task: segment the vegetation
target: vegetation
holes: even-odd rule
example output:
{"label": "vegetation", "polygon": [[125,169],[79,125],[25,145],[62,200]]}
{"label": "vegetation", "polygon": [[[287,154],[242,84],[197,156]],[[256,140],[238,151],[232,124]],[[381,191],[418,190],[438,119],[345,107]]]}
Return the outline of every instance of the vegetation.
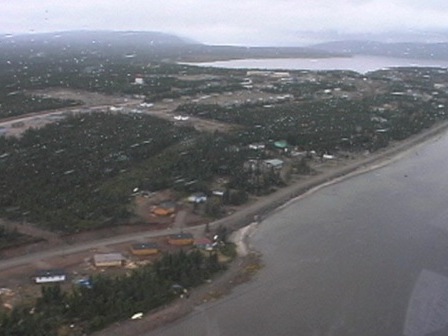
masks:
{"label": "vegetation", "polygon": [[[430,94],[431,87],[421,88],[417,87],[417,94],[394,95],[389,91],[377,95],[355,100],[342,99],[331,97],[327,99],[310,101],[295,101],[281,104],[274,107],[256,104],[225,107],[218,105],[196,104],[192,103],[179,106],[178,112],[203,118],[207,118],[229,123],[240,124],[246,128],[239,135],[241,142],[268,142],[273,140],[284,139],[291,145],[300,147],[304,150],[314,150],[319,153],[330,153],[342,149],[352,151],[366,150],[373,151],[386,146],[392,140],[401,140],[426,128],[446,117],[443,104],[437,104],[434,100],[422,99],[421,95]],[[447,98],[446,93],[440,92],[438,99],[442,102]]]}
{"label": "vegetation", "polygon": [[[214,134],[197,134],[193,129],[186,127],[174,127],[170,122],[139,114],[107,114],[97,113],[75,115],[57,123],[51,124],[37,130],[31,129],[20,138],[0,138],[0,168],[5,178],[0,182],[0,214],[12,219],[25,219],[53,230],[70,232],[118,224],[128,221],[131,215],[130,197],[134,188],[155,191],[172,187],[181,192],[208,191],[207,185],[216,175],[225,174],[233,179],[239,176],[242,165],[248,154],[246,150],[238,150],[238,139],[232,135]],[[227,203],[237,205],[247,200],[247,195],[236,188],[229,195]]]}
{"label": "vegetation", "polygon": [[128,199],[134,187],[138,186],[139,181],[127,180],[125,184],[118,185],[113,182],[119,180],[120,175],[133,170],[135,166],[142,162],[151,162],[152,158],[169,147],[186,139],[194,134],[194,130],[187,128],[174,128],[170,122],[147,116],[138,115],[104,114],[97,113],[72,116],[61,122],[49,125],[39,130],[29,130],[20,138],[0,138],[0,167],[3,178],[0,183],[0,212],[10,218],[24,218],[56,230],[71,231],[108,225],[125,220],[129,217]]}
{"label": "vegetation", "polygon": [[[225,176],[229,183],[223,187],[230,190],[221,201],[213,201],[204,209],[212,218],[222,215],[222,205],[241,205],[247,200],[247,193],[267,194],[288,180],[275,173],[258,169],[251,171],[243,169],[245,161],[266,159],[289,154],[275,149],[274,142],[285,139],[291,149],[308,152],[315,151],[318,155],[336,153],[340,151],[374,151],[387,145],[390,141],[403,139],[445,118],[447,91],[434,86],[438,83],[446,83],[446,72],[431,68],[421,69],[410,68],[397,70],[383,70],[364,75],[348,71],[333,71],[317,72],[297,71],[287,80],[253,78],[254,85],[258,83],[262,91],[289,97],[272,103],[263,100],[229,106],[194,103],[180,105],[177,112],[242,126],[230,134],[199,134],[191,128],[177,127],[170,123],[138,114],[120,115],[79,115],[37,130],[30,130],[20,139],[0,138],[0,169],[4,178],[0,183],[0,215],[15,219],[23,218],[55,230],[74,231],[117,224],[129,220],[131,213],[129,196],[135,187],[155,191],[169,187],[181,192],[201,191],[210,194],[211,183],[216,176]],[[75,104],[71,101],[61,101],[26,95],[34,89],[61,87],[113,94],[137,95],[149,102],[218,92],[247,90],[240,85],[247,71],[195,67],[163,62],[156,58],[150,61],[142,56],[125,58],[122,53],[111,50],[108,58],[102,52],[89,54],[75,48],[58,54],[57,50],[45,57],[5,54],[6,63],[0,60],[0,97],[4,98],[0,107],[0,117]],[[307,174],[310,170],[306,159],[291,160],[291,171]],[[247,146],[253,142],[262,143],[268,150],[250,151]],[[138,73],[144,77],[144,85],[135,85],[134,80]]]}
{"label": "vegetation", "polygon": [[18,245],[38,241],[35,238],[19,233],[17,229],[16,228],[12,229],[9,228],[3,225],[0,225],[0,250],[3,249],[13,247]]}
{"label": "vegetation", "polygon": [[0,118],[10,117],[27,113],[40,111],[45,110],[49,110],[78,105],[81,103],[73,100],[62,100],[50,98],[45,98],[37,96],[30,96],[20,92],[16,92],[12,94],[5,94],[0,92]]}
{"label": "vegetation", "polygon": [[76,286],[69,292],[63,292],[59,286],[42,286],[42,294],[34,307],[26,306],[16,307],[9,313],[0,313],[0,336],[39,335],[46,336],[59,335],[64,329],[71,329],[71,334],[82,334],[101,329],[114,322],[124,320],[139,312],[146,313],[171,301],[179,296],[179,289],[196,287],[225,268],[224,264],[219,263],[216,252],[206,256],[197,249],[189,253],[181,251],[175,254],[166,254],[157,262],[134,271],[129,275],[116,277],[96,276],[91,279],[91,288]]}

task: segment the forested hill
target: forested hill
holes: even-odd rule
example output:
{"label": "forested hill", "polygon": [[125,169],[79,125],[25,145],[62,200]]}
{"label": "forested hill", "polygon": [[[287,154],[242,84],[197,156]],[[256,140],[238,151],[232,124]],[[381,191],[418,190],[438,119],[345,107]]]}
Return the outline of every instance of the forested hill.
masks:
{"label": "forested hill", "polygon": [[140,31],[93,31],[71,31],[48,33],[9,35],[0,35],[0,47],[8,46],[17,47],[34,45],[38,46],[57,47],[63,46],[68,47],[72,47],[81,46],[85,47],[89,45],[96,46],[107,46],[112,45],[118,47],[126,47],[140,45],[152,46],[171,45],[200,44],[199,43],[170,34],[158,32]]}
{"label": "forested hill", "polygon": [[326,51],[297,47],[246,47],[205,45],[195,41],[169,34],[156,32],[74,31],[70,32],[48,33],[20,35],[6,35],[0,36],[0,67],[5,62],[18,59],[32,59],[36,61],[51,57],[68,57],[89,58],[127,59],[131,61],[156,61],[160,60],[183,61],[208,61],[228,59],[255,58],[304,57],[328,57],[334,54]]}
{"label": "forested hill", "polygon": [[336,53],[343,53],[352,55],[356,54],[365,55],[382,56],[404,58],[423,59],[448,60],[448,43],[422,43],[412,42],[390,43],[386,43],[374,41],[347,40],[345,41],[341,41],[331,42],[313,45],[310,47],[320,50]]}

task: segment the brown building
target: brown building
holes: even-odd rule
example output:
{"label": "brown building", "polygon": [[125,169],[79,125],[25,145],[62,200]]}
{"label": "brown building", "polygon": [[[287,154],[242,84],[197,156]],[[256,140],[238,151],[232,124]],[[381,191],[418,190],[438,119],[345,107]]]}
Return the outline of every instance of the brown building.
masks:
{"label": "brown building", "polygon": [[133,255],[142,256],[153,255],[159,253],[159,249],[157,244],[149,242],[150,243],[143,243],[133,244],[131,247],[131,252]]}
{"label": "brown building", "polygon": [[171,245],[182,246],[186,246],[191,245],[194,243],[194,239],[192,234],[188,233],[180,233],[178,234],[174,234],[170,235],[168,239],[168,243]]}

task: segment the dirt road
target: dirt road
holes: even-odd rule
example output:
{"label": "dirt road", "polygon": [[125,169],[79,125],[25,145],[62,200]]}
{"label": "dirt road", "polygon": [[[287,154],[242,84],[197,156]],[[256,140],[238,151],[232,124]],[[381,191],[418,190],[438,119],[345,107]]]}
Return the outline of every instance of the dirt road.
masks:
{"label": "dirt road", "polygon": [[[292,199],[314,188],[318,188],[329,183],[334,183],[343,179],[366,172],[384,165],[400,157],[399,154],[440,134],[448,129],[448,122],[443,122],[424,132],[366,157],[349,162],[316,176],[306,178],[265,197],[235,213],[229,216],[209,224],[210,228],[216,228],[221,225],[226,227],[231,231],[238,229],[254,221],[255,216],[261,218]],[[44,259],[76,253],[103,246],[124,243],[140,239],[163,236],[173,233],[172,229],[142,232],[116,236],[111,238],[97,240],[79,244],[62,246],[55,249],[0,261],[0,271],[10,268],[35,262]],[[184,232],[190,232],[197,235],[203,232],[205,228],[205,224],[194,227],[184,228]]]}

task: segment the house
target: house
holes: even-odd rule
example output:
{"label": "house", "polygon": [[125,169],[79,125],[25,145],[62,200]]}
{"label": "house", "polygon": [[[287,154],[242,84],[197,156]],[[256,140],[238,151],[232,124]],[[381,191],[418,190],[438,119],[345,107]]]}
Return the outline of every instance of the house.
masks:
{"label": "house", "polygon": [[263,161],[263,165],[265,169],[271,169],[275,171],[280,170],[283,168],[284,161],[279,159],[269,159]]}
{"label": "house", "polygon": [[67,277],[65,271],[61,270],[39,270],[41,271],[37,271],[33,278],[36,284],[47,283],[51,283],[62,282],[66,281]]}
{"label": "house", "polygon": [[124,256],[120,253],[109,253],[105,254],[95,254],[93,258],[94,264],[97,267],[107,267],[122,266],[125,260]]}
{"label": "house", "polygon": [[144,79],[142,75],[138,74],[135,77],[134,84],[139,85],[143,85],[144,83]]}
{"label": "house", "polygon": [[249,149],[258,150],[264,150],[265,148],[265,144],[261,143],[252,143],[254,144],[249,144]]}
{"label": "house", "polygon": [[180,233],[178,234],[174,234],[170,235],[168,239],[168,243],[171,245],[180,246],[186,246],[191,245],[194,243],[194,239],[192,234],[188,233]]}
{"label": "house", "polygon": [[133,244],[131,247],[131,252],[133,255],[142,256],[153,255],[159,253],[159,249],[158,244],[150,242],[146,242],[148,243],[143,243]]}

